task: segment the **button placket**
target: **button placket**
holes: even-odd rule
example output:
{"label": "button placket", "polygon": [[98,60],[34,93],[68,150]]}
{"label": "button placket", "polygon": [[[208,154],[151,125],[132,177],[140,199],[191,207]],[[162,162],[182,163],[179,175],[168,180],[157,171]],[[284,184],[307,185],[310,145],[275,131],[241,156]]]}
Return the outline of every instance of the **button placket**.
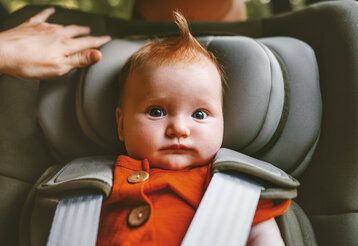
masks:
{"label": "button placket", "polygon": [[[127,220],[128,226],[133,227],[138,227],[144,225],[148,220],[150,216],[151,212],[151,208],[149,204],[142,204],[130,210],[129,215],[128,213]],[[149,179],[149,167],[150,166],[144,164],[148,164],[149,163],[144,163],[143,170],[136,171],[131,174],[127,177],[127,182],[130,184],[139,184],[141,185],[137,186],[132,187],[140,190],[140,195],[143,200],[143,202],[150,202],[149,200],[144,193],[143,190],[145,183],[143,183]]]}

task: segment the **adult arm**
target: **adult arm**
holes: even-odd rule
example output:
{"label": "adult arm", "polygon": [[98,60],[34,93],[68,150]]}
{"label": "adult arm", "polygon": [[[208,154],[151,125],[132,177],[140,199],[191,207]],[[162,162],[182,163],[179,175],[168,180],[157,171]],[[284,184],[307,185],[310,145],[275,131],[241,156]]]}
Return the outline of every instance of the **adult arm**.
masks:
{"label": "adult arm", "polygon": [[90,31],[89,27],[74,25],[65,26],[47,23],[46,20],[55,12],[55,8],[47,8],[20,25],[12,29],[0,33],[0,73],[2,73],[26,79],[44,79],[63,75],[75,68],[84,67],[97,62],[101,59],[101,52],[96,49],[110,40],[109,36],[94,37],[88,35]]}

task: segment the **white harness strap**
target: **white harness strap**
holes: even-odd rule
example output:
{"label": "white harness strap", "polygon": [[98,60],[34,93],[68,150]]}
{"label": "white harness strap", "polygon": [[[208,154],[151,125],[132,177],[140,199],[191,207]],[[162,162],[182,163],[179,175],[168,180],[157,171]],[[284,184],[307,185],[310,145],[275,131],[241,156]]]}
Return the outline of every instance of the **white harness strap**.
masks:
{"label": "white harness strap", "polygon": [[246,245],[262,187],[258,184],[252,181],[236,175],[221,173],[215,173],[203,198],[188,230],[182,243],[183,246],[202,245],[229,245],[242,246]]}
{"label": "white harness strap", "polygon": [[47,246],[95,246],[96,244],[100,213],[103,195],[85,195],[69,198],[65,198],[59,201],[55,213],[47,244]]}

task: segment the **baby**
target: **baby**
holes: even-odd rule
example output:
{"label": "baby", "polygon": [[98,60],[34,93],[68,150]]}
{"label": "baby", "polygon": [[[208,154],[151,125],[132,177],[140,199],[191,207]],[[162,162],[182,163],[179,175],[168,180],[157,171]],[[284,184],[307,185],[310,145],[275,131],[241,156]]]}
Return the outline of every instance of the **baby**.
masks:
{"label": "baby", "polygon": [[[119,140],[124,141],[128,156],[119,156],[114,169],[114,182],[111,195],[103,204],[97,245],[180,245],[211,178],[211,162],[222,144],[223,136],[223,85],[224,77],[220,66],[215,57],[200,44],[190,33],[185,18],[178,13],[174,13],[176,22],[181,31],[181,37],[151,41],[131,56],[121,71],[121,90],[116,115]],[[281,214],[285,211],[276,208],[270,200],[260,200],[250,235],[248,244],[257,245],[284,245],[274,217]]]}

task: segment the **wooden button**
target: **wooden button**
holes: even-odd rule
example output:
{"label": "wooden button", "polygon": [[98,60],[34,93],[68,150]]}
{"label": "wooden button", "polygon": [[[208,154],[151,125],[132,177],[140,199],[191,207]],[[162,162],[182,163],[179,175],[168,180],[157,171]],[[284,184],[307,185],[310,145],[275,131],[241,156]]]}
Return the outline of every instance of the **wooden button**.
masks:
{"label": "wooden button", "polygon": [[131,210],[128,216],[127,221],[130,227],[137,227],[142,225],[146,223],[146,222],[150,216],[150,206],[148,205],[141,205],[143,206],[139,206]]}
{"label": "wooden button", "polygon": [[133,184],[136,183],[144,182],[145,181],[149,178],[149,174],[147,172],[143,171],[137,171],[139,172],[135,172],[129,176],[128,176],[127,180],[128,182]]}

